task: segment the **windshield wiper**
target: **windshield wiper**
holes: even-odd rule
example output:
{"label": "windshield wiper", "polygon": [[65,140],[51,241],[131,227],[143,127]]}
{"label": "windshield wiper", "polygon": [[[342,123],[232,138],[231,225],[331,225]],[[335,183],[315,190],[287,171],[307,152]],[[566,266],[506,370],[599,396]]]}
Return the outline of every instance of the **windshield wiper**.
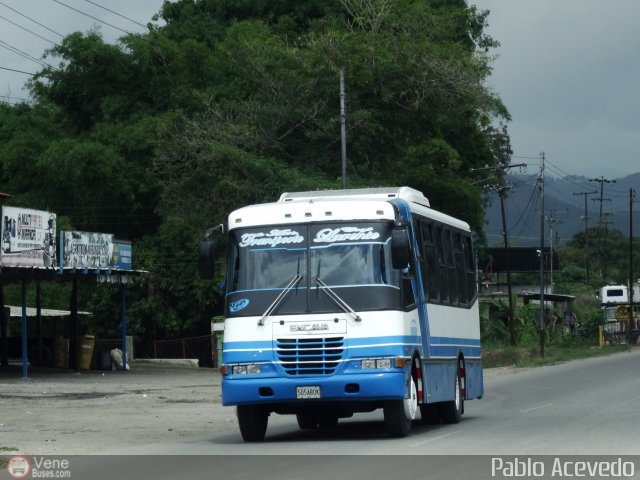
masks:
{"label": "windshield wiper", "polygon": [[277,308],[281,304],[284,299],[299,283],[303,277],[298,273],[291,279],[291,280],[284,288],[265,312],[262,316],[258,322],[258,326],[263,326],[265,321]]}
{"label": "windshield wiper", "polygon": [[318,286],[322,287],[323,291],[341,308],[348,314],[352,316],[355,321],[360,322],[361,318],[343,299],[328,286],[318,277],[314,278]]}

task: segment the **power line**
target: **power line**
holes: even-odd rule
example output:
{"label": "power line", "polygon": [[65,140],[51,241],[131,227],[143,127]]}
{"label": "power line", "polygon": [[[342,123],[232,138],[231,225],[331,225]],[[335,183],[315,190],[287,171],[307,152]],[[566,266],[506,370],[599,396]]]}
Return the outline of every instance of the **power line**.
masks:
{"label": "power line", "polygon": [[140,26],[146,29],[148,29],[149,28],[145,25],[137,21],[123,15],[115,11],[109,9],[101,5],[90,0],[85,0],[85,1],[105,10],[116,15]]}
{"label": "power line", "polygon": [[14,9],[11,7],[0,1],[0,5],[2,5],[16,13],[38,25],[55,34],[61,37],[61,38],[65,37],[63,35],[55,31],[43,24]]}
{"label": "power line", "polygon": [[1,47],[24,58],[32,61],[37,63],[43,67],[53,68],[52,66],[41,60],[1,40],[0,41],[0,47]]}
{"label": "power line", "polygon": [[21,73],[32,76],[38,75],[38,74],[27,72],[20,70],[0,66],[0,69],[14,72]]}
{"label": "power line", "polygon": [[0,19],[2,19],[9,23],[10,23],[16,26],[21,29],[26,31],[31,34],[54,45],[58,46],[56,43],[20,25],[0,15]]}
{"label": "power line", "polygon": [[0,95],[0,98],[15,101],[23,101],[27,102],[32,100],[30,99],[20,97],[16,97],[5,95]]}
{"label": "power line", "polygon": [[531,227],[532,223],[530,220],[532,216],[535,212],[535,207],[533,201],[536,196],[538,192],[538,188],[537,183],[532,190],[526,205],[520,212],[520,216],[512,226],[512,231],[515,231],[516,227],[518,227],[522,221],[526,218],[526,220],[523,225],[517,232],[524,232],[526,229]]}
{"label": "power line", "polygon": [[62,2],[58,0],[52,0],[52,1],[61,5],[76,12],[88,17],[94,20],[120,31],[129,35],[134,35],[133,33],[116,26],[100,19],[80,10],[73,7]]}

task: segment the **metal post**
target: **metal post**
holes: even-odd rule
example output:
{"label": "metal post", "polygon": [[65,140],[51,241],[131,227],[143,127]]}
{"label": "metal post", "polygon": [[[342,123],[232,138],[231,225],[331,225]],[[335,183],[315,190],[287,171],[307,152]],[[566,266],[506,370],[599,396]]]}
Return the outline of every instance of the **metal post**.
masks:
{"label": "metal post", "polygon": [[125,286],[124,282],[121,286],[121,325],[122,347],[122,366],[123,371],[126,371],[127,359],[127,341],[126,318],[126,305]]}
{"label": "metal post", "polygon": [[587,197],[588,193],[584,193],[585,215],[584,217],[585,221],[585,275],[586,283],[589,284],[589,262],[588,239],[588,226]]}
{"label": "metal post", "polygon": [[627,331],[628,339],[628,344],[632,343],[634,324],[634,313],[633,288],[634,284],[633,275],[633,205],[633,199],[635,195],[634,189],[630,187],[629,196],[630,194],[629,201],[629,291],[629,322]]}
{"label": "metal post", "polygon": [[342,67],[339,72],[340,84],[340,118],[341,140],[342,177],[342,188],[346,190],[346,118],[346,102],[345,95],[344,74],[344,70]]}
{"label": "metal post", "polygon": [[37,361],[39,366],[43,366],[43,349],[42,326],[41,297],[41,285],[39,280],[36,280],[36,325],[37,349]]}
{"label": "metal post", "polygon": [[604,272],[606,267],[606,263],[604,260],[605,251],[604,251],[602,230],[603,224],[603,203],[605,200],[603,196],[604,188],[604,183],[616,183],[616,180],[610,180],[605,178],[602,176],[599,178],[589,179],[589,181],[598,182],[600,185],[600,197],[598,201],[600,202],[599,211],[599,224],[598,222],[599,229],[598,233],[600,273],[603,280],[606,280],[606,272]]}
{"label": "metal post", "polygon": [[511,277],[509,248],[506,223],[506,219],[504,203],[504,186],[499,186],[499,193],[501,208],[505,254],[505,258],[507,271],[507,282],[508,304],[509,311],[508,312],[508,324],[510,340],[510,345],[515,346],[514,316],[514,312],[512,294],[512,286]]}
{"label": "metal post", "polygon": [[4,287],[2,278],[0,277],[0,346],[0,365],[4,367],[8,366],[8,344],[7,331],[8,319],[5,314],[4,293]]}
{"label": "metal post", "polygon": [[586,283],[589,283],[589,250],[588,227],[588,221],[587,196],[590,195],[597,194],[597,191],[593,191],[591,192],[574,192],[573,195],[583,195],[584,199],[584,218],[585,226],[584,233],[585,241],[584,253],[585,275],[585,279]]}
{"label": "metal post", "polygon": [[540,332],[539,336],[540,350],[540,356],[544,357],[545,328],[544,319],[544,253],[545,233],[544,196],[544,164],[545,156],[543,151],[541,154],[541,172],[540,179],[541,187],[540,185],[541,193],[541,213],[540,236],[540,311],[539,326]]}
{"label": "metal post", "polygon": [[76,373],[79,372],[79,356],[78,333],[78,306],[77,299],[78,281],[76,276],[73,277],[72,287],[70,303],[70,317],[69,350],[69,354],[70,366]]}
{"label": "metal post", "polygon": [[22,278],[21,285],[22,316],[21,322],[22,346],[22,378],[27,380],[28,376],[27,360],[28,358],[27,344],[28,332],[26,302],[26,280]]}

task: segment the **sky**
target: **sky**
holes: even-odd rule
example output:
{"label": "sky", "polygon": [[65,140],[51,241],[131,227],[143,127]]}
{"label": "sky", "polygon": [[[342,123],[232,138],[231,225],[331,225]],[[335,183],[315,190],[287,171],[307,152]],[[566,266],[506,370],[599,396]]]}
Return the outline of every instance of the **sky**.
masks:
{"label": "sky", "polygon": [[[127,31],[133,33],[143,33],[147,30],[136,22],[145,25],[151,21],[152,16],[160,10],[163,0],[0,0],[0,68],[0,97],[13,103],[29,97],[28,91],[23,90],[24,83],[31,77],[23,73],[13,72],[6,68],[34,74],[41,69],[41,65],[27,56],[40,60],[45,50],[50,48],[61,41],[62,37],[76,31],[85,32],[95,27],[99,29],[106,41],[114,42]],[[127,17],[135,22],[129,20],[121,17]],[[16,53],[15,48],[21,52]]]}
{"label": "sky", "polygon": [[[640,171],[640,58],[640,35],[636,29],[640,16],[640,0],[467,0],[482,10],[490,10],[487,32],[502,44],[491,52],[495,57],[492,75],[487,84],[502,99],[512,116],[509,128],[514,154],[513,163],[530,163],[526,173],[536,172],[539,154],[544,151],[552,175],[559,176],[566,174],[598,178],[618,178]],[[34,73],[40,69],[39,64],[10,50],[16,49],[39,60],[45,50],[73,31],[86,31],[97,26],[107,41],[115,41],[123,32],[89,17],[94,17],[129,32],[144,32],[144,28],[96,5],[100,5],[145,25],[162,6],[162,0],[0,0],[0,67]],[[28,97],[28,92],[21,90],[29,75],[0,69],[0,96],[12,103]]]}
{"label": "sky", "polygon": [[615,179],[640,171],[640,34],[638,30],[640,15],[640,1],[630,0],[468,0],[482,10],[490,10],[486,32],[502,44],[491,53],[498,55],[493,64],[493,73],[488,84],[501,98],[512,116],[509,128],[514,155],[513,163],[530,162],[526,157],[536,157],[543,151],[547,160],[556,168],[549,169],[559,177],[563,172],[590,177]]}

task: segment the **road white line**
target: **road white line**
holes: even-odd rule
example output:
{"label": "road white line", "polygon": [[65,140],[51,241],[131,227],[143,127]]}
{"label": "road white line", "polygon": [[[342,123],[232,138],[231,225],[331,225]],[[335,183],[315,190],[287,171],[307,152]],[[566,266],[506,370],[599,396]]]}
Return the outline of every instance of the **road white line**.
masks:
{"label": "road white line", "polygon": [[598,395],[603,393],[607,393],[611,391],[610,389],[603,389],[605,390],[593,391],[595,392],[590,392],[589,395],[593,396]]}
{"label": "road white line", "polygon": [[634,398],[630,398],[624,401],[617,404],[608,406],[607,408],[612,409],[616,409],[620,407],[625,406],[631,403],[636,404],[640,401],[640,397],[636,397]]}
{"label": "road white line", "polygon": [[431,443],[438,441],[444,438],[452,435],[457,432],[450,432],[452,433],[447,433],[430,438],[421,442],[416,443],[408,445],[411,447],[418,447]]}
{"label": "road white line", "polygon": [[549,407],[553,405],[553,403],[548,403],[546,404],[534,407],[524,410],[521,411],[521,413],[528,413],[532,411]]}

